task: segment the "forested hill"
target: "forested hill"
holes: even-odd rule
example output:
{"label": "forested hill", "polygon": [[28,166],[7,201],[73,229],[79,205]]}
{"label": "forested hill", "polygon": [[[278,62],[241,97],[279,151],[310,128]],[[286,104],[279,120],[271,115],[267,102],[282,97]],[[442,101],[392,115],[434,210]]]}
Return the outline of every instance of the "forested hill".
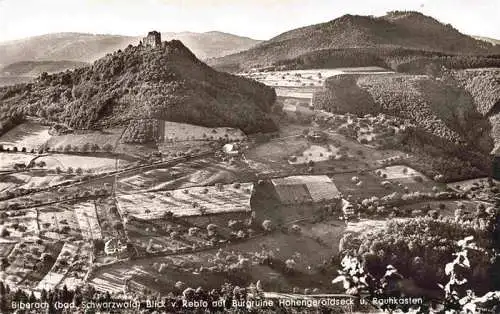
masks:
{"label": "forested hill", "polygon": [[209,64],[222,69],[244,70],[254,67],[261,67],[270,66],[317,51],[367,48],[396,49],[427,51],[444,54],[494,54],[500,52],[499,47],[463,34],[449,25],[443,24],[433,18],[417,12],[407,12],[395,11],[381,17],[350,15],[346,15],[328,22],[295,29],[281,34],[246,51],[216,59],[210,60]]}
{"label": "forested hill", "polygon": [[3,119],[9,116],[34,115],[78,129],[89,129],[121,125],[133,118],[153,118],[211,126],[228,126],[240,128],[247,133],[273,131],[276,127],[267,114],[276,97],[274,89],[254,81],[214,70],[196,58],[194,54],[179,41],[171,40],[155,48],[129,45],[126,49],[109,54],[95,62],[90,66],[55,74],[43,74],[32,84],[23,84],[7,87],[0,90],[0,103]]}

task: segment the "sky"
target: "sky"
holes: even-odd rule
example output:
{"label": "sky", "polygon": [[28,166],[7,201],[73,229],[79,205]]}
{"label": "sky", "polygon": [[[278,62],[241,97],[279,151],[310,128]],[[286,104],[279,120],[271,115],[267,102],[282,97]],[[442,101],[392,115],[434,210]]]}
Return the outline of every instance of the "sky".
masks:
{"label": "sky", "polygon": [[345,14],[373,15],[380,16],[391,10],[415,10],[431,16],[444,23],[449,23],[463,33],[500,39],[500,0],[327,0],[0,0],[0,42],[32,36],[58,32],[80,32],[100,34],[142,35],[151,30],[166,32],[190,31],[194,32],[221,31],[258,39],[268,39],[288,30],[303,26],[329,21]]}

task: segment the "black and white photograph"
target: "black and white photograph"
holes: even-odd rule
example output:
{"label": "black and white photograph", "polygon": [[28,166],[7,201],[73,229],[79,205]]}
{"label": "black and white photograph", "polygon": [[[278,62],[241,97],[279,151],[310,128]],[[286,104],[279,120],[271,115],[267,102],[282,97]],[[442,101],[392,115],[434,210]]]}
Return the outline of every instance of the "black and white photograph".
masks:
{"label": "black and white photograph", "polygon": [[123,313],[128,314],[197,313],[406,313],[421,314],[500,313],[500,0],[0,0],[0,313],[39,314]]}

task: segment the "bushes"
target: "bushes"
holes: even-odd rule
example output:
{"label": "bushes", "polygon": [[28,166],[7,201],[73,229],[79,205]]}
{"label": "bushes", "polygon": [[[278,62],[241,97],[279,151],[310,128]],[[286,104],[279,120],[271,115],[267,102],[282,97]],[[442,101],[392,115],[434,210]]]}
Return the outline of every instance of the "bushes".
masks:
{"label": "bushes", "polygon": [[272,230],[273,226],[271,221],[269,220],[264,220],[262,224],[262,228],[267,232],[273,231]]}
{"label": "bushes", "polygon": [[[457,248],[457,241],[472,234],[477,240],[477,245],[483,249],[470,257],[476,267],[480,269],[472,280],[479,283],[484,282],[483,289],[489,289],[492,283],[487,275],[491,268],[490,262],[492,245],[490,234],[485,231],[472,228],[471,226],[447,220],[437,220],[429,217],[412,219],[404,221],[391,221],[382,229],[360,234],[343,241],[343,250],[351,252],[363,257],[370,273],[376,276],[382,276],[386,265],[391,264],[400,270],[402,274],[415,280],[419,286],[434,289],[437,283],[444,280],[444,269],[435,269],[435,265],[440,265],[443,261],[451,259],[453,253]],[[418,257],[424,261],[426,265],[416,265],[412,262]]]}

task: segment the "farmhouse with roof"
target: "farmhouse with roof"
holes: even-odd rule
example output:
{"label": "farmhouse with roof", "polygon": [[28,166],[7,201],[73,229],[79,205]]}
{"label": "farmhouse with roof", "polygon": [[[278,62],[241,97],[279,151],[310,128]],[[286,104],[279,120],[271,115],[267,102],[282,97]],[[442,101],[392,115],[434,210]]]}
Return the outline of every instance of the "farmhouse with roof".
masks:
{"label": "farmhouse with roof", "polygon": [[331,179],[325,175],[311,175],[309,176],[293,176],[282,178],[272,179],[271,181],[276,197],[281,204],[288,205],[304,203],[315,203],[336,201],[340,202],[341,194]]}

